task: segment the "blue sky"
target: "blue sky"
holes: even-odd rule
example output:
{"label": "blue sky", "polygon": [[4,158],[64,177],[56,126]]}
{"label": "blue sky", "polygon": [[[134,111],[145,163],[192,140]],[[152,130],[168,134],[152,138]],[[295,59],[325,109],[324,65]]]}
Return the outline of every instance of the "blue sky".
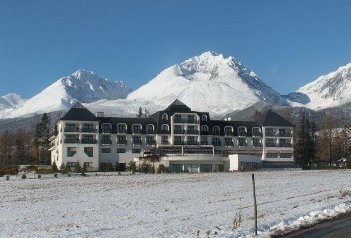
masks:
{"label": "blue sky", "polygon": [[14,91],[26,97],[33,96],[59,78],[70,74],[78,69],[89,69],[112,80],[121,80],[134,89],[147,82],[167,67],[209,50],[235,57],[261,76],[262,80],[282,94],[290,92],[320,76],[351,62],[351,1],[344,0],[314,1],[264,0],[251,1],[199,0],[138,0],[83,0],[0,0],[0,96]]}

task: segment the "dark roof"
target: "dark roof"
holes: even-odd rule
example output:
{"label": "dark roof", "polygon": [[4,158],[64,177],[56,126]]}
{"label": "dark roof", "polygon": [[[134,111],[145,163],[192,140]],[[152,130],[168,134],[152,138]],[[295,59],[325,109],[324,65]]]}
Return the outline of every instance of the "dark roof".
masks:
{"label": "dark roof", "polygon": [[260,125],[258,122],[254,121],[229,121],[215,120],[211,120],[211,133],[213,129],[213,127],[217,126],[220,127],[220,135],[223,136],[224,134],[224,128],[227,126],[232,126],[234,131],[234,136],[238,136],[238,127],[243,126],[247,128],[247,136],[251,136],[252,134],[252,128],[255,127],[260,127]]}
{"label": "dark roof", "polygon": [[174,102],[166,108],[165,111],[178,112],[191,112],[191,109],[183,103],[177,99]]}
{"label": "dark roof", "polygon": [[97,117],[81,104],[78,102],[60,119],[63,120],[69,120],[86,121],[98,121]]}
{"label": "dark roof", "polygon": [[290,127],[294,127],[295,125],[291,123],[287,120],[278,114],[270,110],[264,113],[263,113],[259,121],[262,127],[263,126],[275,126]]}
{"label": "dark roof", "polygon": [[127,125],[127,133],[130,134],[132,133],[132,125],[135,124],[141,124],[142,126],[142,133],[146,133],[146,126],[149,124],[155,125],[154,126],[156,130],[157,123],[156,122],[153,118],[129,118],[111,117],[99,117],[98,119],[102,125],[102,123],[110,123],[112,126],[112,131],[113,133],[117,133],[117,127],[118,123],[123,123]]}

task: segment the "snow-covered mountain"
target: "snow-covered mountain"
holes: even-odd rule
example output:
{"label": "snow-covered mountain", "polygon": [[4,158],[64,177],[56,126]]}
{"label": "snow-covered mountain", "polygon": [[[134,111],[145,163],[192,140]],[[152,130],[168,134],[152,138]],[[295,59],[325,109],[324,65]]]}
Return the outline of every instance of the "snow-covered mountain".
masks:
{"label": "snow-covered mountain", "polygon": [[22,106],[26,99],[25,99],[19,95],[14,93],[10,94],[8,94],[0,97],[0,110],[5,109],[12,108],[16,108]]}
{"label": "snow-covered mountain", "polygon": [[217,114],[223,114],[230,111],[242,109],[251,105],[259,101],[263,101],[278,104],[287,104],[286,100],[278,93],[264,83],[256,74],[234,58],[228,57],[212,52],[207,52],[189,59],[179,64],[174,65],[164,70],[148,83],[128,95],[127,100],[149,101],[166,106],[177,98],[195,110],[206,111]]}
{"label": "snow-covered mountain", "polygon": [[300,88],[295,92],[288,95],[289,99],[294,103],[299,103],[308,107],[315,110],[325,109],[326,108],[340,106],[347,103],[351,103],[351,63],[337,69],[337,70],[326,75],[320,76],[314,81]]}
{"label": "snow-covered mountain", "polygon": [[54,83],[46,88],[38,94],[27,100],[20,106],[16,108],[11,108],[0,111],[0,117],[7,118],[27,116],[39,113],[67,110],[77,101],[84,103],[91,103],[102,99],[113,100],[123,98],[125,98],[131,90],[122,82],[118,81],[116,82],[112,82],[107,79],[98,76],[91,71],[79,70],[69,76],[60,78]]}

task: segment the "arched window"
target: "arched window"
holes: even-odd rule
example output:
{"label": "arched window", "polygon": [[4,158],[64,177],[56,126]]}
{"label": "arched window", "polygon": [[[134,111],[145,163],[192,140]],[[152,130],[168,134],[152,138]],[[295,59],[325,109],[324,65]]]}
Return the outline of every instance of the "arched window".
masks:
{"label": "arched window", "polygon": [[226,126],[224,129],[225,135],[228,136],[233,136],[233,127],[229,126]]}
{"label": "arched window", "polygon": [[141,134],[142,132],[142,126],[139,124],[134,124],[132,125],[133,133],[136,134]]}
{"label": "arched window", "polygon": [[162,116],[162,120],[168,120],[168,115],[165,113],[163,113]]}
{"label": "arched window", "polygon": [[149,134],[153,134],[154,132],[154,125],[150,124],[149,123],[146,127],[146,133]]}
{"label": "arched window", "polygon": [[261,128],[257,127],[253,127],[252,130],[252,135],[255,136],[261,136]]}
{"label": "arched window", "polygon": [[163,124],[161,127],[161,130],[164,131],[169,131],[169,126],[167,124]]}
{"label": "arched window", "polygon": [[206,115],[202,115],[201,120],[203,121],[207,121],[207,116]]}
{"label": "arched window", "polygon": [[220,127],[218,126],[214,126],[212,130],[213,130],[213,134],[215,135],[219,135],[220,133]]}
{"label": "arched window", "polygon": [[201,132],[208,132],[208,126],[204,125],[202,125],[201,128]]}
{"label": "arched window", "polygon": [[124,123],[119,123],[117,126],[117,132],[120,133],[127,133],[127,125]]}
{"label": "arched window", "polygon": [[238,129],[238,136],[246,136],[247,132],[247,130],[245,126],[239,126]]}

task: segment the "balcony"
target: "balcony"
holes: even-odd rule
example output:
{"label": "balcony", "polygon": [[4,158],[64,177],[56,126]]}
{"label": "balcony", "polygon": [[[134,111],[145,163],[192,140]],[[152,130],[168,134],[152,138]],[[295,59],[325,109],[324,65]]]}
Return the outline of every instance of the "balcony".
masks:
{"label": "balcony", "polygon": [[101,144],[106,145],[111,145],[112,144],[112,140],[108,140],[104,139],[105,140],[101,140]]}
{"label": "balcony", "polygon": [[187,141],[187,145],[199,145],[199,142],[195,141]]}
{"label": "balcony", "polygon": [[239,143],[238,146],[241,147],[246,147],[247,145],[247,143]]}
{"label": "balcony", "polygon": [[221,142],[215,142],[217,141],[211,143],[213,144],[211,145],[216,146],[221,146]]}
{"label": "balcony", "polygon": [[142,141],[133,141],[133,145],[142,145]]}
{"label": "balcony", "polygon": [[232,142],[225,142],[225,146],[229,147],[233,147],[234,145],[234,143]]}
{"label": "balcony", "polygon": [[277,135],[275,133],[271,132],[266,132],[265,135],[267,137],[274,137]]}
{"label": "balcony", "polygon": [[174,145],[185,145],[186,144],[185,141],[178,141],[174,142]]}
{"label": "balcony", "polygon": [[199,133],[199,131],[197,130],[187,130],[187,134],[194,135],[200,134]]}
{"label": "balcony", "polygon": [[254,142],[253,147],[259,148],[262,147],[262,144],[260,143],[255,143]]}
{"label": "balcony", "polygon": [[192,124],[196,124],[200,121],[196,120],[182,119],[174,119],[174,123],[181,123]]}
{"label": "balcony", "polygon": [[83,128],[82,127],[81,132],[86,133],[97,133],[97,129],[91,128]]}
{"label": "balcony", "polygon": [[292,147],[292,144],[290,143],[279,143],[279,147]]}
{"label": "balcony", "polygon": [[71,144],[79,144],[80,143],[79,139],[66,139],[65,138],[64,143]]}
{"label": "balcony", "polygon": [[96,144],[97,142],[97,140],[95,139],[82,139],[81,142],[83,144]]}
{"label": "balcony", "polygon": [[77,126],[77,128],[66,127],[65,129],[64,127],[64,132],[80,132],[80,130]]}
{"label": "balcony", "polygon": [[204,145],[208,145],[208,141],[201,141],[201,143],[199,144]]}
{"label": "balcony", "polygon": [[169,142],[167,141],[161,141],[161,144],[164,145],[169,145]]}
{"label": "balcony", "polygon": [[279,137],[291,137],[292,135],[292,133],[290,132],[283,132],[281,131],[278,133]]}
{"label": "balcony", "polygon": [[274,143],[266,143],[266,147],[276,147],[278,146]]}
{"label": "balcony", "polygon": [[152,141],[147,141],[146,144],[148,146],[155,146],[156,145],[156,141],[154,140]]}

